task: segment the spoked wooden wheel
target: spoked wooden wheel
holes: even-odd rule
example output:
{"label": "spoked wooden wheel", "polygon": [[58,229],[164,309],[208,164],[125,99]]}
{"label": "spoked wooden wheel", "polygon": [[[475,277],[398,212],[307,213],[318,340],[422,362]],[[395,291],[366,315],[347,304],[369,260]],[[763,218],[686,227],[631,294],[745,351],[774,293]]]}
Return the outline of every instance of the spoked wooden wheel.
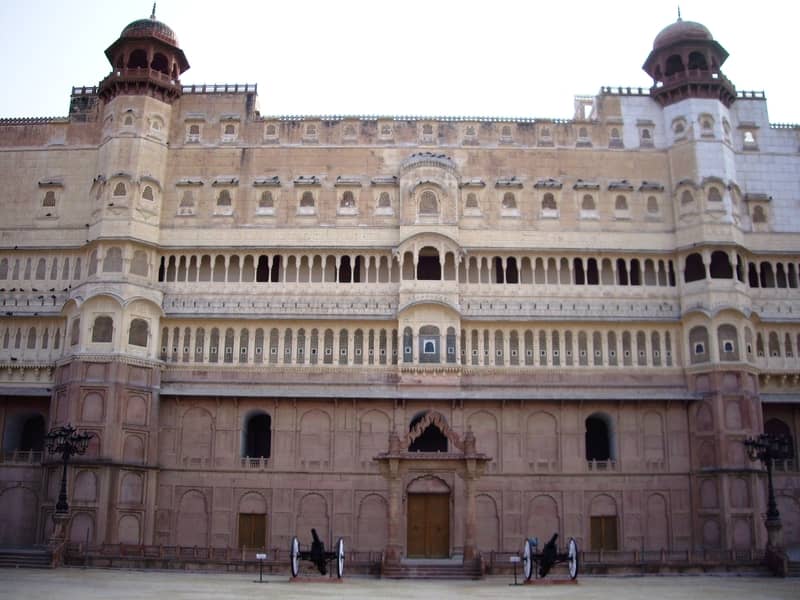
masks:
{"label": "spoked wooden wheel", "polygon": [[299,543],[297,537],[293,537],[291,541],[290,548],[290,561],[291,573],[292,577],[297,577],[299,572]]}
{"label": "spoked wooden wheel", "polygon": [[523,574],[526,581],[530,580],[533,574],[534,568],[533,562],[534,562],[533,556],[534,552],[532,546],[531,539],[525,538],[523,543],[522,558]]}
{"label": "spoked wooden wheel", "polygon": [[342,578],[344,570],[345,556],[344,543],[342,538],[339,538],[336,544],[336,561],[337,577]]}
{"label": "spoked wooden wheel", "polygon": [[574,538],[570,538],[568,543],[567,554],[567,559],[569,574],[571,579],[576,579],[579,569],[578,547]]}

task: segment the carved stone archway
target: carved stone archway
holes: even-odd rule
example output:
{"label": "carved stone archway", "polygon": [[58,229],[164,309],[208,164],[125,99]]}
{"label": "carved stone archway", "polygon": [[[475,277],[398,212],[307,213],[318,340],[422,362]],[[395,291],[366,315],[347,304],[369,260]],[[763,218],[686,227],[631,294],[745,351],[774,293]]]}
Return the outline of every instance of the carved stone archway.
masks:
{"label": "carved stone archway", "polygon": [[[401,438],[396,431],[389,432],[388,451],[373,458],[379,463],[381,474],[388,480],[389,496],[389,534],[383,562],[388,565],[399,564],[403,556],[403,499],[405,490],[411,482],[425,476],[450,475],[455,474],[464,481],[464,520],[463,559],[465,563],[477,559],[476,534],[476,481],[484,474],[486,465],[492,458],[477,452],[474,434],[469,429],[461,436],[451,429],[442,415],[434,411],[428,411],[412,430]],[[411,452],[407,450],[409,444],[431,424],[437,426],[447,438],[454,450],[446,452]]]}

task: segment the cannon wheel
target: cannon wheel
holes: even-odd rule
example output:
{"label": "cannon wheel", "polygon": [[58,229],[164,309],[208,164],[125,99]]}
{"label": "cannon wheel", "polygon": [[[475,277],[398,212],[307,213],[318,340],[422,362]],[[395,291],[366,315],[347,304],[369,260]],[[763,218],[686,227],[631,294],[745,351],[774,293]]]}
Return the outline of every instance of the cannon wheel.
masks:
{"label": "cannon wheel", "polygon": [[578,548],[577,544],[574,538],[570,538],[568,544],[567,558],[569,574],[571,579],[576,579],[578,574],[579,567]]}
{"label": "cannon wheel", "polygon": [[530,580],[534,572],[533,561],[533,554],[532,545],[530,539],[525,538],[523,544],[522,558],[523,574],[526,581]]}
{"label": "cannon wheel", "polygon": [[299,544],[298,539],[296,536],[292,538],[290,545],[290,561],[291,573],[292,577],[297,577],[299,572]]}
{"label": "cannon wheel", "polygon": [[336,563],[337,577],[342,578],[344,571],[345,555],[343,538],[338,538],[336,545]]}

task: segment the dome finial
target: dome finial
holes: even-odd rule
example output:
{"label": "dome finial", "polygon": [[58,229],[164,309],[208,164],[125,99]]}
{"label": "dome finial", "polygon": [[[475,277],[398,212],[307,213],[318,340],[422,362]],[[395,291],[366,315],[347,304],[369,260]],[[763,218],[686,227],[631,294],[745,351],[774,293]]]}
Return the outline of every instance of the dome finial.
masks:
{"label": "dome finial", "polygon": [[153,5],[152,12],[149,19],[156,20],[156,2],[154,2]]}
{"label": "dome finial", "polygon": [[[679,4],[677,7],[677,21],[682,21],[680,6]],[[155,3],[154,5],[154,11],[155,9]]]}

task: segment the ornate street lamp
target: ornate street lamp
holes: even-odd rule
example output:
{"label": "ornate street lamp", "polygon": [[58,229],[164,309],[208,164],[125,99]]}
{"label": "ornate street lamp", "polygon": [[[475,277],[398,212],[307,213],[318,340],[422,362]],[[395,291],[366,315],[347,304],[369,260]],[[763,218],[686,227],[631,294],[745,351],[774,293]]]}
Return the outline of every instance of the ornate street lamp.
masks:
{"label": "ornate street lamp", "polygon": [[85,453],[90,440],[95,434],[91,432],[78,433],[69,423],[65,426],[54,428],[46,435],[46,445],[49,453],[62,456],[63,466],[60,491],[58,501],[56,505],[56,513],[66,514],[69,510],[67,499],[67,468],[70,457],[76,454],[81,455]]}
{"label": "ornate street lamp", "polygon": [[768,497],[765,525],[768,531],[768,546],[773,547],[780,546],[779,534],[781,527],[780,515],[775,499],[772,475],[773,461],[790,458],[790,442],[787,436],[764,433],[754,438],[748,438],[743,441],[750,459],[754,461],[759,459],[765,466],[767,471]]}

